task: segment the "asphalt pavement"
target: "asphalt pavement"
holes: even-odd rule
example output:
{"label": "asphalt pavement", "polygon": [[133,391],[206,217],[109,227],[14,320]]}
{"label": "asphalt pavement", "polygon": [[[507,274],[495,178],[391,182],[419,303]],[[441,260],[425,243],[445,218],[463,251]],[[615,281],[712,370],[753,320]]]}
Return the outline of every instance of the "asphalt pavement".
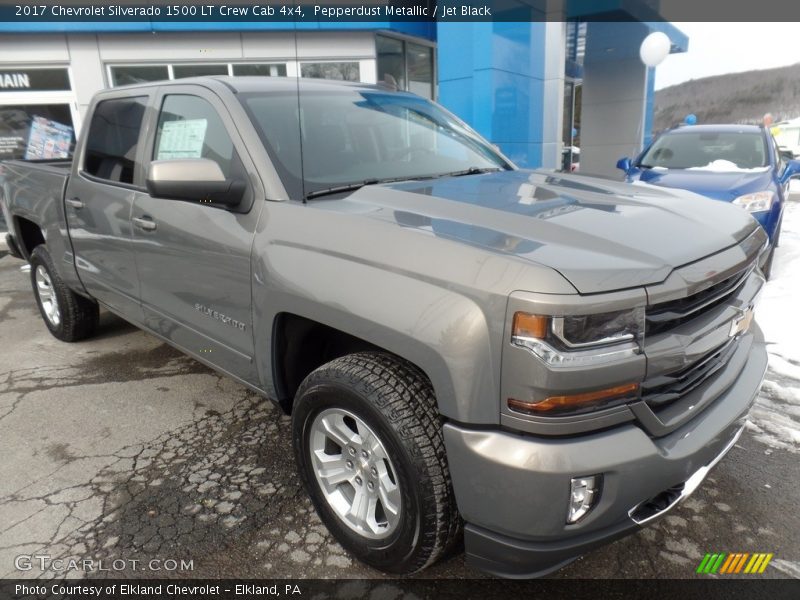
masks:
{"label": "asphalt pavement", "polygon": [[[377,578],[383,575],[350,559],[317,518],[297,478],[291,454],[289,420],[269,402],[108,313],[102,315],[99,334],[91,340],[72,345],[59,342],[48,333],[34,304],[28,273],[19,270],[25,264],[0,250],[0,577],[50,578],[64,575],[41,558],[89,561],[68,576],[83,576],[87,566],[112,565],[115,573],[152,577],[294,577]],[[771,370],[757,407],[759,418],[692,497],[658,523],[591,553],[553,575],[559,578],[696,578],[695,570],[706,552],[769,552],[775,555],[762,577],[800,577],[800,514],[797,508],[797,484],[800,473],[800,381],[792,375],[800,371],[800,357],[785,357],[790,368]],[[432,578],[472,578],[484,575],[467,567],[459,554],[419,575]],[[784,243],[800,248],[800,235],[794,233]]]}

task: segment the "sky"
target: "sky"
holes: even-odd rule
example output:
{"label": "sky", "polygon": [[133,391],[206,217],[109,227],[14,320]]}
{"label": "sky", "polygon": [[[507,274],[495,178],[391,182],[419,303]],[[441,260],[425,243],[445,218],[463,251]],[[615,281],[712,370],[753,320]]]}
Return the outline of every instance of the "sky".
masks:
{"label": "sky", "polygon": [[689,80],[714,75],[783,66],[800,62],[800,23],[672,23],[689,36],[689,52],[669,55],[656,69],[656,90]]}

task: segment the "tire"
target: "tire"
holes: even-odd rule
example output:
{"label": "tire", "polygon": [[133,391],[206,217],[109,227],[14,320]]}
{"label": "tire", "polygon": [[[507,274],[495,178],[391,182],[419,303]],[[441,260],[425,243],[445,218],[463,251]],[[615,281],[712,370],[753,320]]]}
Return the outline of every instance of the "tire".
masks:
{"label": "tire", "polygon": [[773,245],[769,252],[768,257],[762,269],[762,273],[767,281],[771,279],[775,250],[775,246]]}
{"label": "tire", "polygon": [[96,303],[75,293],[67,287],[54,267],[53,261],[44,245],[39,245],[33,251],[30,258],[32,287],[42,318],[52,335],[58,339],[67,342],[74,342],[87,338],[93,334],[97,326],[99,318],[99,309]]}
{"label": "tire", "polygon": [[776,228],[776,230],[773,236],[772,246],[767,259],[762,270],[765,279],[769,281],[771,279],[774,257],[776,248],[779,247],[781,230],[782,228],[782,214],[781,217]]}
{"label": "tire", "polygon": [[773,247],[780,247],[780,238],[782,227],[783,214],[782,213],[780,219],[776,228],[776,231],[774,235],[774,240]]}
{"label": "tire", "polygon": [[[445,454],[442,426],[431,384],[422,372],[408,362],[388,354],[365,352],[342,357],[319,367],[304,380],[297,393],[292,418],[293,445],[299,473],[320,518],[340,544],[360,561],[383,571],[396,574],[409,574],[423,569],[453,551],[461,540],[462,522],[457,510]],[[370,524],[358,524],[351,513],[346,517],[348,497],[353,506],[359,489],[368,497],[367,488],[371,483],[375,500],[364,512]],[[326,471],[338,475],[324,479],[331,482],[342,481],[325,489],[318,471],[321,455],[337,468]],[[335,436],[327,435],[325,425],[337,424]],[[369,459],[361,453],[366,447]],[[322,438],[325,449],[320,453]]]}

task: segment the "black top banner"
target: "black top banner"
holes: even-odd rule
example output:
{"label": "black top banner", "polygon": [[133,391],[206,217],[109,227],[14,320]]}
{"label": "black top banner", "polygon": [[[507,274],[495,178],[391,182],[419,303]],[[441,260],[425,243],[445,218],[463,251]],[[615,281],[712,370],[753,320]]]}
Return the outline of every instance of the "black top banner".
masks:
{"label": "black top banner", "polygon": [[0,22],[81,22],[183,22],[202,21],[250,23],[267,22],[282,23],[403,22],[503,22],[570,21],[708,21],[780,21],[800,22],[800,3],[789,0],[596,0],[295,0],[232,1],[210,0],[199,1],[171,0],[86,1],[76,0],[26,2],[17,0],[0,0]]}

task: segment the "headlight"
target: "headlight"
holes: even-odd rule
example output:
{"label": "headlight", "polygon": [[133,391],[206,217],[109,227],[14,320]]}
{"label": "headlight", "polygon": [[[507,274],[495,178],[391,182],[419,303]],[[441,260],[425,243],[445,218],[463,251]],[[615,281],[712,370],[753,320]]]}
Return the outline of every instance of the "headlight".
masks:
{"label": "headlight", "polygon": [[643,306],[627,310],[579,316],[554,317],[518,312],[514,315],[511,343],[527,349],[550,366],[565,367],[616,361],[640,353],[644,338],[645,312]]}
{"label": "headlight", "polygon": [[767,211],[771,209],[776,195],[770,191],[763,191],[761,192],[747,194],[737,197],[733,202],[733,204],[739,206],[747,211],[752,213],[757,212]]}

